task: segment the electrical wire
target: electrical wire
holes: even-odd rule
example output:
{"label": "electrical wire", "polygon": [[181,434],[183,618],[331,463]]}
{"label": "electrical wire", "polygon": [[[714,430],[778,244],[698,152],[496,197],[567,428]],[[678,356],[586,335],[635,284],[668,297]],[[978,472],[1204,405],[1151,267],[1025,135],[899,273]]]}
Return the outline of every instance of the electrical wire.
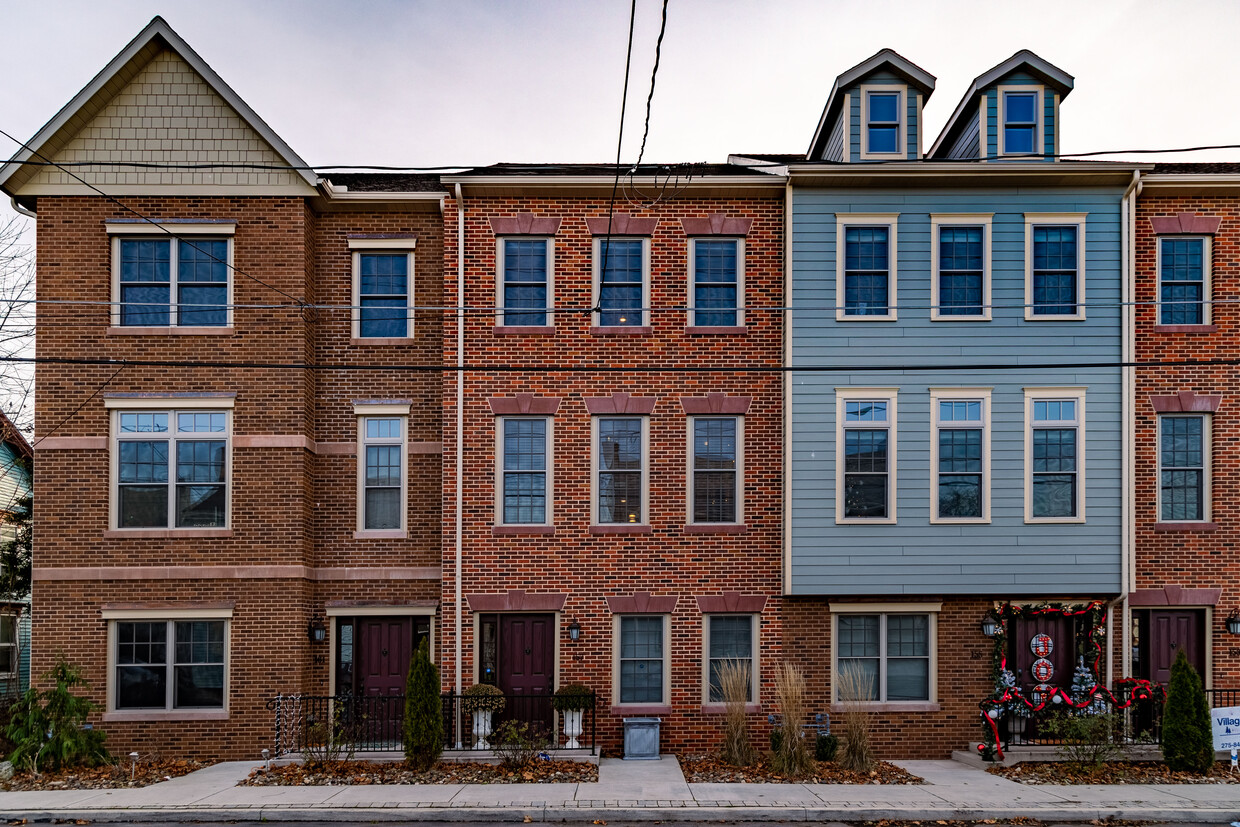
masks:
{"label": "electrical wire", "polygon": [[650,129],[652,105],[661,57],[661,50],[666,30],[668,6],[669,0],[663,0],[662,4],[661,23],[659,32],[656,42],[655,57],[651,76],[649,92],[647,99],[644,126],[642,139],[637,160],[630,170],[630,175],[636,172],[640,165],[643,158]]}
{"label": "electrical wire", "polygon": [[[44,440],[48,438],[80,411],[112,382],[129,365],[122,363],[113,373],[91,392],[89,396],[72,411],[55,424],[51,429],[33,442],[30,447],[35,448]],[[36,357],[3,357],[0,361],[26,361]],[[106,362],[99,361],[92,364],[106,364]]]}

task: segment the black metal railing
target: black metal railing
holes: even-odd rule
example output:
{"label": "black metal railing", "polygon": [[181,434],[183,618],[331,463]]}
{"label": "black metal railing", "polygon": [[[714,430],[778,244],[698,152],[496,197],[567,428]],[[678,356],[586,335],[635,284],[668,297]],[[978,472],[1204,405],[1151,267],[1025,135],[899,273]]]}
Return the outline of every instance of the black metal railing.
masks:
{"label": "black metal railing", "polygon": [[[404,696],[376,696],[354,695],[320,696],[281,693],[265,705],[274,715],[274,755],[303,754],[326,758],[346,758],[357,752],[403,751]],[[566,749],[589,750],[591,755],[597,754],[596,696],[590,695],[580,720],[580,729],[571,739],[565,732],[568,714],[553,710],[550,696],[505,695],[502,709],[476,719],[468,697],[452,692],[441,694],[443,721],[443,745],[445,749],[495,749],[509,721],[521,725],[519,731],[541,749]]]}

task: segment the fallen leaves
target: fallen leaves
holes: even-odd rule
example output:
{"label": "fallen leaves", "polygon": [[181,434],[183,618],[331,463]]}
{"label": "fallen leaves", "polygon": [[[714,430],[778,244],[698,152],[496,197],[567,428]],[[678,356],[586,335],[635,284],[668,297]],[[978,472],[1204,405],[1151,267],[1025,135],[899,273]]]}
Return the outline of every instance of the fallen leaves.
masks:
{"label": "fallen leaves", "polygon": [[1066,762],[1023,762],[1009,767],[991,766],[986,771],[1014,781],[1032,785],[1045,784],[1067,785],[1078,784],[1191,784],[1202,783],[1231,784],[1240,783],[1240,775],[1233,774],[1227,764],[1216,762],[1206,775],[1171,771],[1166,765],[1159,762],[1136,762],[1115,761],[1106,763],[1097,769],[1077,768]]}
{"label": "fallen leaves", "polygon": [[922,779],[890,763],[880,761],[876,769],[867,774],[847,771],[832,762],[815,761],[811,774],[797,778],[781,775],[772,769],[765,758],[760,759],[754,766],[741,768],[730,765],[713,756],[679,756],[679,761],[686,780],[691,783],[813,783],[836,784],[921,784]]}
{"label": "fallen leaves", "polygon": [[[38,776],[28,772],[18,772],[7,782],[0,782],[0,789],[7,791],[31,791],[130,788],[144,787],[190,773],[214,764],[216,761],[203,761],[151,758],[147,760],[140,760],[134,765],[124,760],[114,764],[90,768],[79,767],[65,770],[58,773],[45,772]],[[21,821],[8,824],[22,824],[26,822]]]}
{"label": "fallen leaves", "polygon": [[245,786],[344,786],[392,784],[478,784],[531,783],[573,783],[598,781],[598,769],[594,764],[565,761],[549,761],[537,760],[516,770],[497,765],[481,763],[455,763],[441,762],[425,772],[415,772],[399,762],[348,761],[322,762],[311,764],[301,763],[273,766],[269,772],[260,766],[239,784]]}

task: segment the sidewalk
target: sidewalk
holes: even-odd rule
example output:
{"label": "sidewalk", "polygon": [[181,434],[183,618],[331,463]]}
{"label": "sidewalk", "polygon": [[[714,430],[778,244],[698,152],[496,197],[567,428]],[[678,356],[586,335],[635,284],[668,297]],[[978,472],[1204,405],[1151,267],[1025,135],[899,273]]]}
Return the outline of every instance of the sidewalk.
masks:
{"label": "sidewalk", "polygon": [[92,821],[469,821],[610,821],[869,821],[883,819],[919,820],[1035,817],[1047,822],[1079,822],[1105,818],[1186,823],[1223,823],[1240,820],[1240,785],[1025,786],[954,761],[906,761],[894,762],[926,780],[922,785],[722,784],[687,784],[674,756],[665,756],[659,761],[601,760],[599,782],[571,784],[338,786],[334,787],[236,787],[258,762],[226,762],[170,781],[139,789],[0,793],[0,819],[82,819]]}

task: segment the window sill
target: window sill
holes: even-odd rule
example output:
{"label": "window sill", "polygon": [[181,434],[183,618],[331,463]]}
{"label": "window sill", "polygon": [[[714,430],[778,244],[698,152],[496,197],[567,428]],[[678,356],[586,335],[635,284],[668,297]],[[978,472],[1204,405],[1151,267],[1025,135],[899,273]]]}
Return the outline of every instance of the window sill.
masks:
{"label": "window sill", "polygon": [[351,337],[350,342],[350,346],[396,346],[413,344],[415,340],[411,337]]}
{"label": "window sill", "polygon": [[613,704],[609,709],[610,714],[615,715],[631,715],[635,716],[658,715],[669,715],[672,711],[672,706],[665,704]]}
{"label": "window sill", "polygon": [[930,320],[936,322],[987,322],[992,321],[991,315],[971,315],[931,314]]}
{"label": "window sill", "polygon": [[1079,322],[1086,321],[1086,317],[1082,314],[1078,315],[1043,315],[1027,314],[1024,320],[1035,322]]}
{"label": "window sill", "polygon": [[648,325],[644,326],[593,326],[590,330],[591,335],[596,336],[648,336],[652,335],[652,327]]}
{"label": "window sill", "polygon": [[545,326],[500,326],[498,325],[493,328],[494,335],[553,335],[555,332],[555,328],[549,325]]}
{"label": "window sill", "polygon": [[1025,525],[1067,525],[1082,524],[1086,523],[1086,519],[1082,517],[1048,518],[1042,518],[1026,517],[1024,521]]}
{"label": "window sill", "polygon": [[1218,325],[1214,324],[1171,324],[1167,325],[1159,324],[1154,326],[1154,333],[1170,333],[1203,334],[1216,333],[1218,330]]}
{"label": "window sill", "polygon": [[492,536],[549,535],[555,535],[555,525],[546,525],[530,524],[526,525],[504,524],[504,525],[492,525]]}
{"label": "window sill", "polygon": [[[726,714],[727,710],[727,705],[723,703],[712,703],[703,704],[700,708],[702,714],[716,715],[721,714]],[[755,703],[746,703],[745,708],[745,714],[755,714],[763,712],[761,704]]]}
{"label": "window sill", "polygon": [[107,330],[107,335],[178,336],[235,336],[235,328],[228,326],[187,326],[183,327],[161,326],[110,326]]}
{"label": "window sill", "polygon": [[184,721],[220,721],[229,719],[229,712],[225,710],[136,710],[132,711],[115,711],[105,712],[102,716],[102,722]]}
{"label": "window sill", "polygon": [[846,314],[842,313],[837,315],[837,321],[846,322],[895,322],[899,319],[896,314],[878,315]]}
{"label": "window sill", "polygon": [[188,539],[211,538],[229,538],[233,536],[233,530],[228,528],[188,528],[172,529],[150,528],[125,528],[123,529],[108,529],[103,532],[104,539]]}
{"label": "window sill", "polygon": [[590,526],[590,534],[595,535],[647,534],[653,533],[650,524],[636,524],[622,523],[620,524],[596,524]]}
{"label": "window sill", "polygon": [[747,335],[747,328],[744,326],[688,326],[684,329],[687,335]]}
{"label": "window sill", "polygon": [[877,518],[838,518],[834,521],[836,525],[892,525],[897,524],[897,520],[891,517]]}
{"label": "window sill", "polygon": [[[936,702],[912,701],[905,702],[864,702],[859,705],[867,711],[892,713],[899,712],[941,712],[941,705]],[[831,713],[840,713],[846,710],[847,705],[836,702],[831,705]]]}
{"label": "window sill", "polygon": [[353,538],[358,540],[371,539],[407,539],[408,533],[404,530],[354,530]]}
{"label": "window sill", "polygon": [[1218,529],[1218,524],[1213,522],[1197,521],[1167,522],[1160,521],[1154,523],[1153,530],[1156,532],[1212,532]]}
{"label": "window sill", "polygon": [[746,534],[748,530],[747,524],[686,524],[683,528],[683,533],[688,534],[715,535],[739,535]]}

